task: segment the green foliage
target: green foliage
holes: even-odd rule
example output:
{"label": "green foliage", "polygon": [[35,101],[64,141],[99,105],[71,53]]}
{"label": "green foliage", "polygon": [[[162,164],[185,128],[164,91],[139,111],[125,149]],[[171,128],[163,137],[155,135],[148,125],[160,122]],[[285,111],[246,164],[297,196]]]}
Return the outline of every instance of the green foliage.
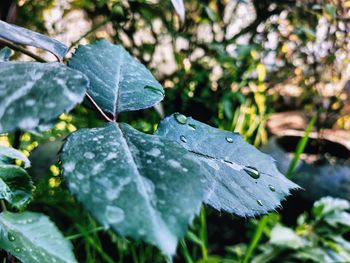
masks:
{"label": "green foliage", "polygon": [[277,169],[272,158],[262,153],[252,146],[244,142],[242,138],[239,134],[216,129],[193,119],[180,114],[176,114],[166,118],[161,122],[156,133],[158,135],[178,142],[200,163],[203,170],[200,174],[203,176],[202,180],[205,185],[205,202],[216,209],[236,214],[240,216],[249,216],[266,213],[276,208],[283,197],[289,194],[290,189],[297,188],[295,184],[286,179]]}
{"label": "green foliage", "polygon": [[348,211],[350,207],[350,203],[346,200],[325,197],[314,203],[311,216],[306,213],[299,216],[297,226],[293,229],[278,224],[271,230],[270,239],[266,244],[263,244],[260,248],[261,253],[256,256],[252,262],[256,263],[269,262],[323,262],[327,263],[346,262],[350,261],[350,243],[344,238],[344,234],[349,233],[350,227],[350,215]]}
{"label": "green foliage", "polygon": [[76,261],[72,252],[72,248],[70,242],[65,239],[55,225],[50,221],[48,217],[41,214],[30,212],[17,213],[5,212],[0,213],[0,224],[1,232],[0,247],[10,252],[11,253],[23,262],[28,263],[46,262],[55,263],[55,262],[59,263],[68,262],[72,263]]}

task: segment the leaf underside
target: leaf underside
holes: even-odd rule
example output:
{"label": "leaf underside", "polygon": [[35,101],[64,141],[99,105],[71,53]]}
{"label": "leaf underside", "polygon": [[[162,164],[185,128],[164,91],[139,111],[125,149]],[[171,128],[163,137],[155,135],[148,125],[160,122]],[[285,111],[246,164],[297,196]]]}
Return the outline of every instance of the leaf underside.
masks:
{"label": "leaf underside", "polygon": [[78,103],[82,101],[85,94],[85,89],[89,82],[83,74],[58,63],[15,62],[4,62],[0,64],[0,133],[9,132],[19,129],[24,130],[31,130],[36,128],[41,125],[46,124],[57,117],[64,112],[68,112]]}
{"label": "leaf underside", "polygon": [[[264,214],[275,209],[280,205],[280,201],[288,195],[290,190],[299,187],[287,179],[280,173],[276,167],[273,159],[269,156],[262,153],[254,147],[245,142],[239,134],[217,129],[190,118],[177,114],[175,114],[164,119],[160,124],[155,134],[176,141],[189,151],[194,159],[200,162],[205,171],[202,174],[206,189],[205,202],[217,210],[221,210],[241,216],[252,216],[260,214]],[[178,122],[178,116],[182,117]]]}
{"label": "leaf underside", "polygon": [[5,22],[0,20],[0,38],[2,38],[16,44],[33,46],[38,48],[43,49],[48,51],[54,55],[61,61],[66,54],[68,49],[64,44],[47,36],[15,25],[9,24]]}
{"label": "leaf underside", "polygon": [[112,116],[116,116],[118,112],[132,111],[151,107],[162,100],[164,97],[164,91],[162,87],[154,78],[148,69],[134,58],[120,45],[113,45],[103,39],[90,45],[83,45],[79,46],[72,58],[69,61],[69,67],[79,70],[88,76],[90,83],[88,90],[90,95],[104,112]]}
{"label": "leaf underside", "polygon": [[121,235],[148,242],[157,246],[165,255],[174,255],[176,247],[177,240],[185,234],[187,226],[199,210],[202,198],[202,189],[197,172],[200,168],[197,163],[193,162],[185,150],[177,144],[166,139],[142,133],[125,124],[110,123],[102,128],[88,129],[82,129],[69,136],[64,146],[60,157],[63,167],[63,173],[67,180],[70,190],[92,215],[106,228],[110,227]]}
{"label": "leaf underside", "polygon": [[1,237],[0,247],[13,255],[24,263],[35,263],[39,262],[52,263],[72,263],[77,262],[74,257],[70,242],[64,239],[64,238],[55,225],[51,222],[47,216],[37,213],[30,212],[16,213],[4,212],[0,214],[0,239]]}

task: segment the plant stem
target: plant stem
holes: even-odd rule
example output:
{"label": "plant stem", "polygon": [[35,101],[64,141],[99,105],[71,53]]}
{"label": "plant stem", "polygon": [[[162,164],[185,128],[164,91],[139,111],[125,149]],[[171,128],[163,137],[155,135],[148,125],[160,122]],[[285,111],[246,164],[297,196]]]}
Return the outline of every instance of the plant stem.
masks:
{"label": "plant stem", "polygon": [[206,222],[205,208],[206,207],[202,206],[200,214],[200,238],[202,242],[201,247],[202,257],[203,261],[206,261],[207,259],[207,250],[206,246],[207,242]]}
{"label": "plant stem", "polygon": [[268,216],[266,215],[260,219],[255,231],[254,235],[251,241],[250,241],[248,249],[243,260],[243,263],[248,263],[252,255],[262,236],[263,231],[266,225],[268,220]]}
{"label": "plant stem", "polygon": [[189,252],[186,244],[183,238],[180,242],[180,244],[182,249],[181,249],[185,259],[186,263],[193,263],[193,261]]}
{"label": "plant stem", "polygon": [[65,237],[67,240],[71,240],[76,239],[82,237],[83,237],[88,234],[97,232],[105,229],[103,228],[105,227],[100,226],[100,227],[95,228],[85,232],[77,234],[72,235]]}
{"label": "plant stem", "polygon": [[89,101],[97,112],[107,121],[109,122],[113,122],[113,120],[106,115],[103,111],[97,104],[91,96],[86,92],[86,96]]}
{"label": "plant stem", "polygon": [[4,201],[5,200],[0,200],[2,211],[5,212],[7,211],[6,205]]}
{"label": "plant stem", "polygon": [[18,45],[12,43],[6,40],[2,39],[0,39],[0,45],[4,45],[7,46],[12,49],[20,52],[34,59],[39,62],[44,62],[42,63],[50,62],[46,60],[37,55],[26,49]]}
{"label": "plant stem", "polygon": [[290,164],[289,165],[286,175],[287,178],[290,178],[292,175],[293,171],[294,171],[302,153],[303,153],[307,144],[309,137],[310,134],[314,126],[317,119],[317,114],[315,114],[310,121],[305,131],[305,133],[302,139],[298,142],[296,151],[294,156]]}

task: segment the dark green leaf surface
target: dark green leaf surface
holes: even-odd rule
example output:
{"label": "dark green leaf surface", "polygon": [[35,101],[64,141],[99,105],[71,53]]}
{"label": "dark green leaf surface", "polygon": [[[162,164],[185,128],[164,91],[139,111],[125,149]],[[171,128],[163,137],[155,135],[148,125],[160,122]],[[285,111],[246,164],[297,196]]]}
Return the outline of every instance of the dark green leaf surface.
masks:
{"label": "dark green leaf surface", "polygon": [[30,177],[24,169],[15,165],[8,165],[0,164],[0,199],[6,200],[10,205],[12,207],[19,209],[23,208],[31,201],[32,197],[33,185],[32,181]]}
{"label": "dark green leaf surface", "polygon": [[142,133],[125,124],[111,123],[102,128],[90,129],[82,129],[68,137],[60,157],[63,165],[63,173],[67,180],[70,190],[94,217],[106,228],[110,227],[121,235],[148,242],[157,246],[167,255],[174,255],[176,247],[177,240],[185,234],[187,226],[199,210],[202,198],[202,188],[198,174],[199,167],[197,163],[193,162],[186,150],[175,143],[164,138]]}
{"label": "dark green leaf surface", "polygon": [[23,162],[24,163],[24,167],[27,168],[30,166],[30,162],[28,158],[21,152],[13,148],[0,145],[0,164],[4,157],[5,158],[6,158],[14,160],[19,160]]}
{"label": "dark green leaf surface", "polygon": [[280,205],[280,201],[289,193],[290,189],[297,188],[297,185],[285,178],[277,169],[273,159],[269,156],[260,152],[254,147],[245,142],[239,134],[217,129],[180,114],[174,114],[161,122],[155,134],[178,142],[190,152],[193,158],[201,162],[202,167],[206,169],[201,176],[206,185],[206,193],[205,202],[216,209],[234,213],[240,216],[251,216],[259,214],[264,214]]}
{"label": "dark green leaf surface", "polygon": [[81,73],[58,63],[45,63],[47,64],[32,62],[5,62],[0,64],[0,133],[9,132],[17,129],[26,130],[31,130],[56,118],[64,112],[70,111],[75,105],[83,100],[88,81],[86,77]]}
{"label": "dark green leaf surface", "polygon": [[106,41],[102,40],[90,45],[79,46],[72,58],[69,62],[69,66],[82,72],[87,75],[90,81],[90,85],[88,92],[103,111],[113,116],[120,112],[137,110],[151,107],[160,101],[164,98],[164,91],[162,87],[154,78],[148,69],[134,58],[120,45],[113,45]]}
{"label": "dark green leaf surface", "polygon": [[63,236],[54,224],[50,220],[47,216],[37,213],[30,212],[18,213],[4,212],[0,214],[0,227],[1,231],[0,238],[1,238],[0,247],[13,255],[24,263],[36,263],[40,262],[51,263],[70,263],[77,262],[74,257],[71,245],[69,241],[65,240]]}
{"label": "dark green leaf surface", "polygon": [[10,57],[12,53],[11,49],[10,49],[6,47],[0,50],[0,62],[4,62],[9,61]]}
{"label": "dark green leaf surface", "polygon": [[40,34],[27,29],[10,24],[0,20],[0,37],[9,41],[16,44],[33,46],[42,49],[49,51],[53,54],[61,61],[67,52],[67,48],[64,44],[45,35]]}

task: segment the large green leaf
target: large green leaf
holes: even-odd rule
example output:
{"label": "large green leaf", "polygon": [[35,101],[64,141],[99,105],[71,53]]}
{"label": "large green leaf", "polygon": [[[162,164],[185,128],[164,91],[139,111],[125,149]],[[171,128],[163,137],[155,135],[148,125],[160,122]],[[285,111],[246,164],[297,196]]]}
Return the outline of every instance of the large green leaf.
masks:
{"label": "large green leaf", "polygon": [[37,213],[29,212],[17,213],[4,212],[0,214],[0,227],[1,231],[0,238],[0,247],[13,255],[24,263],[36,263],[40,262],[51,263],[70,263],[77,262],[72,252],[72,247],[69,241],[65,240],[63,236],[54,224],[50,220],[47,216]]}
{"label": "large green leaf", "polygon": [[12,53],[11,49],[10,49],[6,47],[4,49],[3,47],[0,51],[0,62],[4,62],[9,61],[10,57]]}
{"label": "large green leaf", "polygon": [[60,157],[63,165],[63,174],[67,179],[70,190],[94,217],[103,225],[111,228],[123,236],[128,236],[138,240],[143,240],[158,246],[167,255],[174,254],[178,238],[182,237],[185,233],[187,226],[199,210],[202,198],[202,188],[198,174],[199,166],[190,158],[185,149],[173,142],[163,138],[142,133],[125,124],[111,123],[102,128],[90,129],[83,129],[69,136],[64,146]]}
{"label": "large green leaf", "polygon": [[151,107],[163,99],[164,95],[164,91],[162,87],[154,78],[147,68],[130,55],[121,45],[113,45],[106,41],[102,40],[90,45],[80,46],[79,47],[69,62],[69,66],[82,72],[87,75],[90,81],[90,86],[87,91],[104,112],[108,113],[112,116],[116,116],[120,112],[137,110]]}
{"label": "large green leaf", "polygon": [[30,162],[28,158],[21,152],[13,148],[0,145],[0,164],[5,162],[6,163],[5,159],[19,160],[23,162],[24,163],[24,167],[27,168],[30,166]]}
{"label": "large green leaf", "polygon": [[23,208],[31,201],[32,197],[32,191],[35,190],[31,179],[25,170],[19,166],[13,165],[0,164],[0,199],[6,200],[10,205],[12,207],[19,209]]}
{"label": "large green leaf", "polygon": [[49,37],[18,26],[9,24],[5,22],[0,20],[0,37],[16,44],[33,46],[39,48],[49,51],[53,54],[61,61],[67,52],[67,46],[60,42]]}
{"label": "large green leaf", "polygon": [[239,134],[217,129],[180,114],[175,114],[161,121],[156,134],[178,142],[190,152],[193,158],[201,162],[202,166],[206,170],[202,175],[206,185],[206,193],[205,202],[216,209],[234,213],[240,216],[250,216],[265,213],[276,208],[284,197],[289,194],[289,190],[298,186],[284,177],[277,169],[273,159],[269,156],[260,152],[254,147],[245,142]]}
{"label": "large green leaf", "polygon": [[45,63],[47,64],[32,62],[4,62],[0,64],[0,133],[12,131],[16,129],[27,130],[31,130],[42,124],[44,124],[57,117],[62,113],[71,110],[75,105],[83,100],[88,81],[86,77],[81,73],[58,63]]}

